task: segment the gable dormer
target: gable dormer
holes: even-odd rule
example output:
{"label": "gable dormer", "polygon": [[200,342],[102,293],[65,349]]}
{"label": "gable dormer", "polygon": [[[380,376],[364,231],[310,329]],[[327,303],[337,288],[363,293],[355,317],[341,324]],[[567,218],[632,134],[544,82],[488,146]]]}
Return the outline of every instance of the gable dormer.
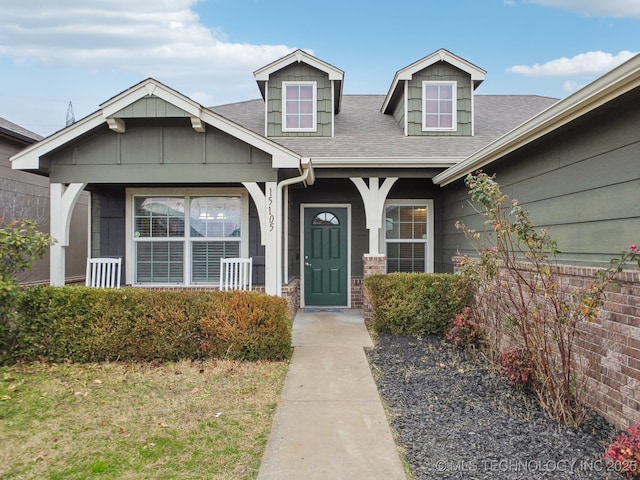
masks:
{"label": "gable dormer", "polygon": [[393,115],[403,129],[406,136],[470,136],[474,135],[473,116],[473,92],[484,79],[486,71],[443,49],[441,49],[398,71],[395,77],[381,109],[383,113]]}
{"label": "gable dormer", "polygon": [[300,136],[329,137],[334,136],[334,117],[340,110],[344,72],[324,62],[301,50],[297,50],[253,73],[265,102],[265,136],[270,137]]}

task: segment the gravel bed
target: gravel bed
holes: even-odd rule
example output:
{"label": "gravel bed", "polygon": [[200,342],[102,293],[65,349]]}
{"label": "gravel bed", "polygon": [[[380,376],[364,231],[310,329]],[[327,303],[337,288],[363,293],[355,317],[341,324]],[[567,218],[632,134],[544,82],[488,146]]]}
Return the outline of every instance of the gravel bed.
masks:
{"label": "gravel bed", "polygon": [[376,346],[367,353],[382,398],[386,405],[392,429],[416,480],[429,479],[622,479],[601,461],[606,445],[614,440],[619,432],[595,413],[580,428],[568,428],[550,419],[538,406],[534,395],[509,386],[504,378],[482,361],[472,361],[438,337],[382,336],[376,338]]}

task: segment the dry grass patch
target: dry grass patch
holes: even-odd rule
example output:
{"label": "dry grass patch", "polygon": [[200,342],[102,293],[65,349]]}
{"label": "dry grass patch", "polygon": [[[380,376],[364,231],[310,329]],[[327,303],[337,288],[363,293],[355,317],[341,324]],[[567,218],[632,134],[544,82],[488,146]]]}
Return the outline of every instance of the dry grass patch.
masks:
{"label": "dry grass patch", "polygon": [[0,368],[0,479],[185,479],[251,479],[256,477],[288,365],[284,362],[253,362],[214,361],[184,362],[162,364],[128,364],[50,365],[34,364]]}

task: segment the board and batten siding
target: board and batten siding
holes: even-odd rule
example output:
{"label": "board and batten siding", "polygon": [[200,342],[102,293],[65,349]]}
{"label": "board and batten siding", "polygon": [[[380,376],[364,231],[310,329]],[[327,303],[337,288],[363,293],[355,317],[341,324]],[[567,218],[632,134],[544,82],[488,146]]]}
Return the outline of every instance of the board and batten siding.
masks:
{"label": "board and batten siding", "polygon": [[272,156],[210,126],[204,133],[195,132],[188,118],[155,119],[126,119],[126,133],[114,133],[105,125],[71,144],[63,150],[50,155],[51,181],[59,183],[81,182],[92,183],[185,183],[257,181],[276,181],[276,172],[272,169]]}
{"label": "board and batten siding", "polygon": [[[640,137],[637,127],[640,123],[640,112],[634,107],[640,100],[640,92],[633,92],[584,117],[491,165],[484,167],[485,173],[494,174],[502,190],[511,199],[516,199],[529,211],[532,222],[538,227],[549,228],[552,239],[557,240],[559,251],[558,260],[561,264],[606,267],[610,260],[631,245],[640,243]],[[442,257],[448,271],[453,270],[451,259],[454,255],[473,253],[468,242],[455,226],[456,221],[460,220],[478,230],[482,229],[482,221],[469,204],[467,190],[460,182],[445,187],[442,230],[443,244]]]}
{"label": "board and batten siding", "polygon": [[153,96],[149,96],[140,99],[125,107],[114,114],[114,117],[123,119],[132,118],[187,118],[191,115],[182,109],[158,97]]}
{"label": "board and batten siding", "polygon": [[[472,98],[473,92],[471,78],[469,74],[445,62],[438,62],[413,75],[412,79],[408,81],[407,126],[409,136],[471,136],[473,131],[472,126],[473,117],[472,106]],[[422,81],[457,81],[457,129],[450,131],[422,131],[422,125],[423,104],[422,99]]]}
{"label": "board and batten siding", "polygon": [[[299,137],[331,137],[333,119],[332,84],[326,73],[304,63],[296,63],[271,75],[268,83],[267,102],[267,137],[284,137],[288,136]],[[316,82],[317,131],[305,132],[283,132],[282,128],[283,120],[283,95],[282,82]]]}

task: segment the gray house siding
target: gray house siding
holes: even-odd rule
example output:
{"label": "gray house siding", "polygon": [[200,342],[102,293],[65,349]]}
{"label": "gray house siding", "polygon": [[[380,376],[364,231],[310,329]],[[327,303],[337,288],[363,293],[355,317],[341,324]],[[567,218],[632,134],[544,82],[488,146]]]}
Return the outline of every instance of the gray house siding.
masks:
{"label": "gray house siding", "polygon": [[[496,178],[502,189],[510,198],[518,199],[530,213],[532,221],[539,227],[548,227],[561,252],[557,259],[562,263],[572,265],[606,266],[611,258],[638,241],[640,226],[640,137],[637,126],[640,122],[640,113],[636,107],[640,99],[640,92],[632,92],[621,97],[602,108],[548,135],[526,149],[515,152],[484,169],[487,173],[497,173]],[[443,221],[443,260],[447,270],[452,270],[451,257],[458,253],[471,253],[467,241],[454,226],[458,219],[478,229],[482,228],[480,220],[469,205],[466,190],[460,181],[444,188]]]}
{"label": "gray house siding", "polygon": [[404,94],[399,96],[399,99],[395,105],[392,114],[400,126],[404,129],[405,121],[405,98]]}
{"label": "gray house siding", "polygon": [[[12,169],[9,158],[35,141],[28,143],[13,138],[8,131],[6,135],[0,132],[0,224],[12,221],[29,219],[37,222],[42,231],[49,232],[49,183],[47,178],[42,176]],[[66,275],[68,282],[84,278],[87,253],[87,244],[88,194],[81,194],[71,218],[71,228],[69,253],[66,257]],[[20,276],[19,280],[24,283],[45,283],[49,281],[49,256],[48,251],[44,258],[35,262],[33,268]]]}
{"label": "gray house siding", "polygon": [[300,270],[300,216],[299,203],[294,202],[295,194],[295,189],[289,186],[289,191],[288,202],[286,206],[288,215],[287,223],[288,263],[288,278],[284,279],[285,283],[289,282],[294,278],[300,278],[301,275]]}
{"label": "gray house siding", "polygon": [[168,179],[173,182],[191,183],[209,180],[213,182],[262,181],[276,181],[276,173],[271,166],[271,156],[225,133],[210,127],[205,133],[197,133],[191,126],[189,119],[166,119],[150,120],[127,120],[126,132],[122,134],[112,132],[105,126],[51,156],[51,181],[62,183],[77,182],[100,183],[166,183]]}
{"label": "gray house siding", "polygon": [[125,191],[124,187],[103,188],[92,191],[91,214],[91,257],[121,257],[124,262],[125,254]]}
{"label": "gray house siding", "polygon": [[[273,74],[268,82],[267,103],[267,137],[276,137],[290,136],[299,137],[332,137],[333,112],[332,107],[332,86],[327,74],[315,68],[303,63],[298,63]],[[282,81],[293,82],[301,82],[312,81],[317,83],[317,130],[313,132],[282,132],[283,114],[282,98]]]}
{"label": "gray house siding", "polygon": [[117,112],[113,116],[117,118],[152,118],[181,117],[186,118],[190,116],[189,113],[174,105],[158,97],[150,96],[138,100]]}
{"label": "gray house siding", "polygon": [[265,285],[265,248],[261,243],[261,236],[259,219],[257,210],[253,201],[250,198],[249,203],[249,255],[253,260],[253,276],[252,280],[255,285]]}
{"label": "gray house siding", "polygon": [[[472,96],[473,92],[470,75],[444,62],[439,62],[414,75],[408,86],[408,102],[407,110],[408,136],[472,136]],[[452,131],[422,131],[422,114],[423,110],[422,99],[422,81],[457,81],[457,129]]]}

